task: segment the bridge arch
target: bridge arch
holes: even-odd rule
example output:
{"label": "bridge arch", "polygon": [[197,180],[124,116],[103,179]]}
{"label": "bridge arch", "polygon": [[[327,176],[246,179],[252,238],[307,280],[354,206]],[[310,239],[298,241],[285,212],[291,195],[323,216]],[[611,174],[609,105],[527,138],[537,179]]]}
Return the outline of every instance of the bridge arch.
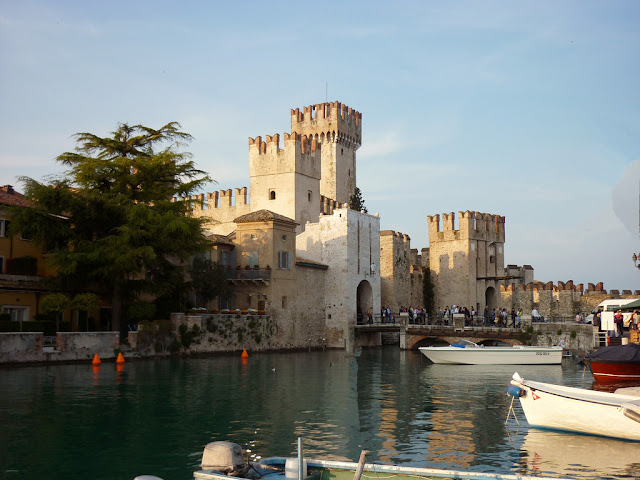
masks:
{"label": "bridge arch", "polygon": [[458,342],[461,338],[469,340],[475,343],[487,346],[511,346],[521,344],[514,333],[507,335],[498,336],[480,332],[469,332],[465,334],[440,333],[428,335],[417,333],[407,334],[407,340],[406,349],[415,350],[423,346],[447,346]]}

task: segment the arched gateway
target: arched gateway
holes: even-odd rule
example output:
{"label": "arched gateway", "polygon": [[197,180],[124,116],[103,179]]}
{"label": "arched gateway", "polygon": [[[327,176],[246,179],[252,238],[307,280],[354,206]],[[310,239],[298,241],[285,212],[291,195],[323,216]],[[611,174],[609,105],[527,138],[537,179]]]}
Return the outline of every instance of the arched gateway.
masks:
{"label": "arched gateway", "polygon": [[494,288],[489,286],[486,290],[485,295],[485,304],[489,310],[491,310],[497,307],[496,296],[496,292]]}
{"label": "arched gateway", "polygon": [[359,284],[357,288],[357,323],[366,323],[367,319],[367,313],[373,309],[373,291],[370,283],[366,280],[362,280]]}

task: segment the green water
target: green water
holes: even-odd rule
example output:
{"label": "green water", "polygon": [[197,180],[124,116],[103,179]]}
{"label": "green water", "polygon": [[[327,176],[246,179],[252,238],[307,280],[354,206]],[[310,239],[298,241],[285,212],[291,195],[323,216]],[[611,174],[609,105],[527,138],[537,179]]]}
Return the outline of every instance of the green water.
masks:
{"label": "green water", "polygon": [[[95,373],[90,364],[0,368],[0,477],[10,479],[133,479],[136,475],[153,474],[168,480],[188,480],[199,464],[203,446],[210,441],[227,440],[237,443],[251,456],[294,456],[297,437],[304,437],[305,456],[357,461],[362,448],[371,452],[367,460],[424,467],[453,468],[495,472],[577,476],[581,478],[631,478],[640,476],[640,445],[587,437],[529,430],[521,410],[516,406],[520,427],[512,417],[505,426],[510,399],[504,392],[515,367],[432,365],[417,352],[401,352],[395,346],[363,351],[359,359],[347,358],[343,352],[309,352],[289,354],[251,354],[246,364],[237,356],[176,360],[146,360],[126,363],[121,373],[114,364],[104,364]],[[526,366],[515,369],[525,378],[590,388],[590,376],[570,362],[561,366]]]}

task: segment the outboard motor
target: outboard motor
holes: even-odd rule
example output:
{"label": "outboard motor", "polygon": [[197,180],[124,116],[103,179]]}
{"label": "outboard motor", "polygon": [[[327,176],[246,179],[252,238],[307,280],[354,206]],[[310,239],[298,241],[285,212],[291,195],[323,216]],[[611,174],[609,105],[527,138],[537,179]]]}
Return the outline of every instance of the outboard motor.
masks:
{"label": "outboard motor", "polygon": [[227,475],[240,476],[245,475],[249,467],[244,460],[242,448],[238,445],[234,443],[225,441],[218,441],[207,444],[204,450],[201,465],[201,469],[211,469]]}

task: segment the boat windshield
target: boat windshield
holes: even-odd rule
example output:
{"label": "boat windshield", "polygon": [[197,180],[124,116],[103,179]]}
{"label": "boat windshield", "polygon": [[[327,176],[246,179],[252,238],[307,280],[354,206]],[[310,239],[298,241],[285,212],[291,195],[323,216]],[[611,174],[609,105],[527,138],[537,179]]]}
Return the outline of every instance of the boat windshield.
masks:
{"label": "boat windshield", "polygon": [[456,345],[465,346],[463,347],[469,348],[473,348],[482,347],[482,345],[479,345],[471,341],[464,339],[459,339],[457,343],[456,341]]}

